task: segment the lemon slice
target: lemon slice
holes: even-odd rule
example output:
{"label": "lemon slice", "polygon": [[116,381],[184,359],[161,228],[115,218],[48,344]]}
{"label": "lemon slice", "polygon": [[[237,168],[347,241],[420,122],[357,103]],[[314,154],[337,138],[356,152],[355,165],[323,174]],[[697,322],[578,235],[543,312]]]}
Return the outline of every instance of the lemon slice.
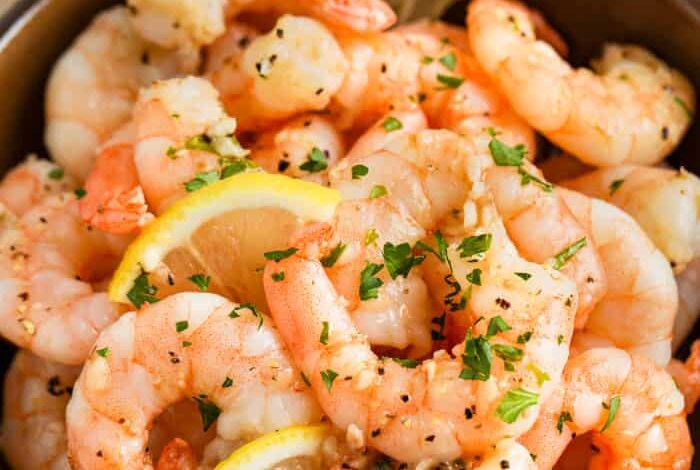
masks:
{"label": "lemon slice", "polygon": [[217,182],[196,191],[176,202],[147,227],[128,248],[109,286],[109,298],[115,302],[141,304],[138,299],[150,301],[178,292],[204,290],[220,293],[237,302],[250,302],[266,311],[266,305],[262,282],[262,270],[266,261],[263,253],[286,248],[290,234],[308,221],[329,221],[340,199],[338,192],[319,185],[283,176],[263,173],[244,173]]}
{"label": "lemon slice", "polygon": [[294,470],[321,469],[321,447],[324,440],[331,433],[328,425],[316,425],[314,426],[294,426],[276,432],[270,433],[252,441],[236,450],[226,459],[216,466],[214,470],[266,470],[274,468],[276,470]]}

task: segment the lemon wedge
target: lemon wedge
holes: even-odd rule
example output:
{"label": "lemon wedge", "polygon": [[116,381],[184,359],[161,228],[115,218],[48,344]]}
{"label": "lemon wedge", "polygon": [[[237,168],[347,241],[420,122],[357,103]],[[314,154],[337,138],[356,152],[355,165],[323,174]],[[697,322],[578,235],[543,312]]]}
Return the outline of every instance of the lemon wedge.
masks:
{"label": "lemon wedge", "polygon": [[281,470],[308,470],[321,468],[321,447],[324,440],[331,433],[328,425],[308,425],[291,427],[267,434],[246,444],[235,451],[226,459],[216,466],[214,470],[266,470],[270,469]]}
{"label": "lemon wedge", "polygon": [[137,306],[144,302],[151,302],[177,292],[204,290],[219,293],[239,303],[251,303],[267,311],[262,281],[262,270],[266,261],[263,256],[265,252],[285,249],[291,233],[307,222],[330,220],[340,199],[338,192],[316,184],[279,175],[260,173],[244,173],[208,185],[188,195],[174,204],[143,230],[128,248],[109,286],[109,297],[114,302],[131,303]]}

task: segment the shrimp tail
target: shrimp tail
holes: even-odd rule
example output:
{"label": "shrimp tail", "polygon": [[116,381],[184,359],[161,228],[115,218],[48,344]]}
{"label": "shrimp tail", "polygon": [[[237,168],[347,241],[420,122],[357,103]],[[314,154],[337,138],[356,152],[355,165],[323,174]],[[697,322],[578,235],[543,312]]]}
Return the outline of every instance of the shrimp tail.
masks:
{"label": "shrimp tail", "polygon": [[80,202],[80,214],[82,219],[92,226],[106,232],[117,234],[125,234],[137,231],[153,218],[153,214],[149,213],[143,191],[138,182],[138,177],[133,158],[133,149],[131,144],[122,143],[109,146],[96,158],[95,165],[85,184],[85,195]]}
{"label": "shrimp tail", "polygon": [[156,465],[155,470],[197,470],[197,459],[194,451],[191,445],[186,441],[179,438],[174,438],[163,449]]}

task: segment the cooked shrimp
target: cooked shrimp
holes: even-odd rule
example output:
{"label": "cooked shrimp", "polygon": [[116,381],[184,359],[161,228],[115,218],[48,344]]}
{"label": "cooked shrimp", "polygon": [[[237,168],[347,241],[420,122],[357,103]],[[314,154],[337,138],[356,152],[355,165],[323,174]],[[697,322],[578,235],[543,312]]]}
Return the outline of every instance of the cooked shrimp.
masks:
{"label": "cooked shrimp", "polygon": [[[461,343],[450,354],[443,350],[420,364],[401,365],[400,361],[382,360],[373,353],[365,336],[360,333],[320,262],[300,252],[277,263],[271,262],[265,268],[264,283],[273,318],[294,358],[309,378],[322,408],[336,426],[355,434],[363,443],[401,461],[414,462],[429,458],[439,462],[461,457],[482,456],[507,436],[519,436],[529,428],[536,418],[539,399],[546,400],[566,361],[576,305],[576,291],[571,282],[556,272],[525,261],[518,256],[498,222],[481,228],[490,231],[493,241],[482,259],[461,259],[458,243],[450,243],[447,253],[454,268],[454,278],[461,280],[479,267],[481,287],[473,284],[467,307],[474,321],[465,338],[467,351]],[[507,366],[495,359],[481,380],[474,380],[478,371],[473,369],[475,341],[493,341],[506,350],[517,349],[518,359]],[[521,393],[529,399],[525,412],[504,416],[509,401]],[[532,276],[526,282],[512,273],[526,271]],[[275,283],[271,275],[282,271],[286,274],[283,280]],[[531,332],[524,344],[517,343],[516,336]],[[326,331],[327,341],[318,340]],[[502,321],[506,326],[494,327]],[[464,363],[459,359],[464,352]]]}
{"label": "cooked shrimp", "polygon": [[123,468],[151,468],[147,447],[150,424],[167,406],[192,396],[198,404],[207,428],[216,420],[217,435],[228,440],[254,436],[290,425],[317,422],[320,418],[318,407],[298,372],[293,368],[270,320],[251,307],[236,305],[217,295],[202,293],[181,293],[123,316],[101,334],[77,381],[67,412],[68,447],[71,463],[78,469]]}
{"label": "cooked shrimp", "polygon": [[5,378],[3,404],[3,417],[1,445],[4,456],[14,469],[48,469],[57,470],[70,468],[66,453],[66,441],[65,408],[71,394],[73,385],[80,371],[79,367],[62,365],[39,358],[21,349],[15,356]]}
{"label": "cooked shrimp", "polygon": [[[660,468],[689,469],[691,464],[692,446],[684,412],[683,397],[676,387],[670,375],[650,360],[613,348],[593,348],[575,357],[568,363],[564,372],[565,395],[560,413],[555,412],[547,419],[561,424],[562,435],[581,434],[592,431],[592,441],[597,453],[591,459],[590,468],[620,469],[625,468]],[[548,434],[544,432],[539,440],[528,441],[530,452],[538,454],[537,462],[540,468],[550,468],[567,445],[568,439],[560,439],[557,425],[550,425]],[[555,442],[561,444],[557,452],[540,452]],[[540,455],[546,457],[540,461]]]}
{"label": "cooked shrimp", "polygon": [[265,35],[257,36],[241,51],[243,44],[232,39],[238,36],[250,38],[249,34],[239,32],[241,26],[233,24],[234,32],[213,46],[214,57],[229,57],[222,65],[218,60],[210,60],[207,67],[207,74],[214,77],[214,81],[230,114],[237,118],[242,129],[257,129],[266,124],[272,124],[302,112],[322,110],[327,106],[331,98],[341,86],[348,64],[336,39],[324,25],[310,18],[288,15],[284,15],[278,19],[273,29]]}
{"label": "cooked shrimp", "polygon": [[118,6],[98,15],[93,22],[58,61],[53,69],[46,91],[46,119],[45,140],[51,155],[69,174],[81,179],[86,177],[92,165],[97,149],[114,131],[128,120],[139,89],[155,80],[162,79],[195,70],[197,61],[182,56],[176,51],[166,51],[145,42],[133,30],[126,7]]}
{"label": "cooked shrimp", "polygon": [[109,302],[105,293],[96,292],[91,283],[100,283],[109,277],[129,240],[105,235],[83,224],[78,215],[77,201],[72,193],[47,198],[16,221],[7,211],[2,216],[4,226],[0,243],[0,296],[2,301],[0,333],[11,342],[49,360],[70,364],[79,364],[83,362],[100,330],[113,322],[119,315],[119,308]]}
{"label": "cooked shrimp", "polygon": [[561,182],[565,186],[591,196],[605,200],[619,207],[633,217],[642,227],[655,244],[669,260],[676,271],[682,270],[700,251],[700,220],[698,216],[697,202],[700,197],[700,178],[682,169],[679,171],[666,168],[659,168],[629,165],[597,170],[574,179]]}
{"label": "cooked shrimp", "polygon": [[671,355],[671,335],[678,304],[677,287],[669,264],[661,253],[632,218],[616,207],[597,199],[592,199],[569,190],[558,188],[560,193],[576,218],[591,234],[608,280],[608,291],[590,314],[586,327],[591,332],[609,339],[618,347],[647,356],[663,366],[667,363]]}
{"label": "cooked shrimp", "polygon": [[293,119],[278,128],[263,132],[255,137],[255,143],[248,149],[252,152],[250,158],[268,172],[279,173],[327,185],[327,172],[343,157],[345,153],[343,136],[326,117],[316,114],[304,114]]}
{"label": "cooked shrimp", "polygon": [[695,93],[688,79],[643,48],[637,46],[610,44],[605,47],[602,58],[593,64],[596,74],[587,69],[572,69],[546,42],[535,39],[535,31],[527,8],[517,2],[506,0],[478,0],[470,4],[467,19],[470,42],[474,55],[517,112],[531,125],[560,147],[587,163],[598,166],[610,166],[625,163],[653,164],[660,161],[674,149],[689,127],[695,108]]}
{"label": "cooked shrimp", "polygon": [[24,214],[44,198],[53,195],[57,195],[76,188],[76,182],[70,175],[66,175],[60,167],[46,160],[39,159],[34,155],[29,155],[26,160],[9,171],[0,182],[0,202],[10,211],[16,215]]}
{"label": "cooked shrimp", "polygon": [[[559,190],[547,190],[538,185],[532,184],[523,185],[523,171],[545,180],[534,166],[525,164],[524,171],[522,167],[494,166],[488,170],[486,181],[491,190],[496,205],[510,236],[524,257],[535,262],[549,262],[573,246],[580,248],[560,266],[561,272],[570,277],[576,282],[579,296],[579,307],[576,320],[576,327],[581,330],[587,321],[588,315],[605,295],[608,282],[597,248],[590,234],[571,212]],[[579,246],[581,240],[585,240],[585,246]]]}
{"label": "cooked shrimp", "polygon": [[696,340],[692,345],[690,355],[684,363],[673,358],[666,369],[672,375],[685,398],[685,407],[688,414],[692,413],[700,396],[700,341]]}

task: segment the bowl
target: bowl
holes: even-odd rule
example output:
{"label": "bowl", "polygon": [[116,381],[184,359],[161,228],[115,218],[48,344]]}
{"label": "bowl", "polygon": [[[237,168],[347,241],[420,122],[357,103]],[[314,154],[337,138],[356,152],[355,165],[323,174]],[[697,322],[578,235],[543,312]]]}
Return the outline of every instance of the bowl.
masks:
{"label": "bowl", "polygon": [[[30,152],[46,155],[43,139],[43,107],[45,83],[54,62],[97,12],[118,2],[111,0],[0,0],[0,88],[3,98],[0,108],[0,175]],[[584,65],[599,52],[602,44],[607,41],[636,43],[645,46],[688,75],[693,82],[696,90],[700,90],[700,0],[528,0],[529,4],[542,11],[568,42],[571,54],[570,59],[575,65]],[[696,119],[687,136],[668,161],[676,167],[683,167],[700,175],[700,120]],[[0,376],[4,376],[16,348],[0,340]],[[452,6],[444,15],[444,20],[463,25],[466,3],[462,1]],[[700,413],[696,413],[689,418],[694,442],[700,441]],[[691,340],[698,337],[700,329],[697,324],[690,337],[677,353],[680,358],[686,357]],[[700,468],[700,456],[696,453],[693,468]]]}

